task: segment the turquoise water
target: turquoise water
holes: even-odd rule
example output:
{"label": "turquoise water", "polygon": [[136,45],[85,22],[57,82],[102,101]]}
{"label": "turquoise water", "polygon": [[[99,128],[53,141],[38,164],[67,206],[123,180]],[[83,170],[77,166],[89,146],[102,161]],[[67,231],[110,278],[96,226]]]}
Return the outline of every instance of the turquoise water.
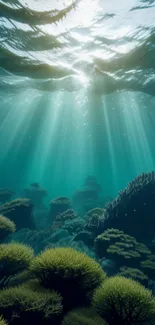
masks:
{"label": "turquoise water", "polygon": [[155,133],[154,108],[155,80],[154,73],[155,39],[154,28],[155,14],[154,1],[117,1],[81,0],[75,2],[76,6],[72,9],[70,1],[46,1],[10,1],[0,1],[0,172],[0,188],[12,188],[18,196],[31,182],[38,182],[48,190],[49,198],[64,195],[70,197],[77,189],[81,187],[85,178],[89,175],[95,175],[102,187],[105,200],[115,197],[118,191],[127,185],[129,181],[142,172],[154,171],[155,163],[155,152],[154,141]]}

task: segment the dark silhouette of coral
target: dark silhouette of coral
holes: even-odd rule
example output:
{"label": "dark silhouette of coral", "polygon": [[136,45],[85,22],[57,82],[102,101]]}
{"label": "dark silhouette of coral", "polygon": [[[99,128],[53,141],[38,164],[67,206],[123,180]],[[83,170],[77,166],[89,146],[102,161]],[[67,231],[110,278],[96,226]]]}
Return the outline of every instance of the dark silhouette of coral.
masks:
{"label": "dark silhouette of coral", "polygon": [[0,202],[3,204],[9,201],[10,201],[10,200],[12,197],[14,193],[12,190],[8,189],[0,189]]}
{"label": "dark silhouette of coral", "polygon": [[15,223],[17,231],[18,229],[24,228],[35,229],[36,227],[33,215],[33,207],[32,202],[28,199],[21,199],[19,198],[3,205],[0,208],[0,214],[1,214],[7,217],[12,221]]}
{"label": "dark silhouette of coral", "polygon": [[100,234],[104,231],[104,214],[105,210],[100,208],[95,208],[87,212],[87,214],[85,216],[86,223],[85,228],[86,230],[90,231],[96,236]]}
{"label": "dark silhouette of coral", "polygon": [[102,187],[101,186],[98,182],[96,178],[96,177],[89,175],[91,176],[86,177],[85,181],[84,182],[84,187],[92,188],[93,189],[97,191],[95,192],[99,192],[98,193],[102,191]]}
{"label": "dark silhouette of coral", "polygon": [[34,183],[30,184],[30,187],[24,190],[25,196],[26,197],[30,199],[33,203],[35,207],[40,207],[38,208],[44,207],[43,201],[44,197],[46,197],[48,195],[46,190],[37,183]]}
{"label": "dark silhouette of coral", "polygon": [[69,199],[70,198],[64,197],[58,197],[50,201],[50,207],[48,215],[48,220],[50,224],[51,222],[51,226],[54,221],[55,221],[57,216],[66,211],[71,209],[71,203]]}
{"label": "dark silhouette of coral", "polygon": [[117,228],[124,231],[133,236],[137,239],[143,242],[150,243],[154,236],[155,232],[154,230],[155,226],[155,172],[148,173],[144,173],[136,177],[133,181],[129,183],[127,187],[119,193],[117,198],[111,202],[107,204],[105,214],[105,223],[104,225],[105,229],[110,228]]}

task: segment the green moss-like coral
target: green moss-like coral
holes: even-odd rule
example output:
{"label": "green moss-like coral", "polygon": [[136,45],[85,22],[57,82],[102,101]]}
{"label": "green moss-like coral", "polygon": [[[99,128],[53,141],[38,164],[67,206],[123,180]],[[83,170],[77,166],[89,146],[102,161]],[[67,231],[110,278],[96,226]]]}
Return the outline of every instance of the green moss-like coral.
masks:
{"label": "green moss-like coral", "polygon": [[150,278],[153,278],[155,273],[155,255],[150,255],[145,259],[147,260],[142,261],[140,264],[142,268],[147,273]]}
{"label": "green moss-like coral", "polygon": [[82,309],[76,309],[69,312],[64,318],[62,325],[106,325],[105,321],[91,309],[89,307],[88,309],[84,308]]}
{"label": "green moss-like coral", "polygon": [[92,232],[95,236],[96,236],[102,233],[104,229],[104,211],[106,210],[99,208],[95,208],[89,211],[88,211],[85,217],[86,221],[85,229]]}
{"label": "green moss-like coral", "polygon": [[11,324],[20,324],[25,325],[29,322],[30,324],[34,323],[35,325],[38,322],[42,324],[50,319],[51,323],[55,324],[59,324],[59,322],[62,312],[62,298],[57,293],[53,291],[51,292],[44,290],[39,291],[30,289],[25,285],[21,285],[23,286],[9,288],[4,290],[0,290],[0,312],[7,321]]}
{"label": "green moss-like coral", "polygon": [[10,244],[4,244],[0,246],[0,286],[2,287],[7,285],[10,279],[11,278],[18,273],[23,271],[28,268],[32,260],[33,256],[33,251],[30,247],[20,244],[16,243],[12,243]]}
{"label": "green moss-like coral", "polygon": [[10,234],[15,232],[16,228],[14,222],[13,222],[9,219],[8,218],[3,216],[4,215],[0,215],[0,242],[1,242]]}
{"label": "green moss-like coral", "polygon": [[66,308],[81,306],[88,303],[92,295],[94,289],[98,287],[104,280],[106,276],[101,267],[97,262],[86,255],[71,248],[55,248],[46,250],[34,259],[31,266],[31,270],[40,281],[42,285],[48,288],[53,289],[60,293],[64,299],[64,304]]}
{"label": "green moss-like coral", "polygon": [[136,265],[145,257],[150,255],[151,251],[144,244],[140,243],[137,242],[135,238],[117,229],[112,229],[107,230],[96,238],[95,241],[95,250],[98,256],[102,257],[106,256],[108,258],[112,258],[116,263],[120,265],[124,264],[125,266],[126,262],[128,265],[132,264]]}
{"label": "green moss-like coral", "polygon": [[117,275],[122,276],[127,278],[131,278],[140,282],[143,283],[147,282],[149,278],[147,278],[149,277],[145,274],[139,269],[127,267],[121,267],[119,271],[119,274]]}
{"label": "green moss-like coral", "polygon": [[107,321],[109,325],[114,325],[118,324],[125,325],[137,325],[144,324],[142,325],[152,324],[155,314],[155,300],[151,292],[144,287],[139,283],[133,280],[122,277],[116,276],[106,280],[104,284],[99,288],[96,291],[93,298],[93,305],[97,313],[98,313]]}
{"label": "green moss-like coral", "polygon": [[7,324],[1,316],[0,319],[0,325],[7,325]]}

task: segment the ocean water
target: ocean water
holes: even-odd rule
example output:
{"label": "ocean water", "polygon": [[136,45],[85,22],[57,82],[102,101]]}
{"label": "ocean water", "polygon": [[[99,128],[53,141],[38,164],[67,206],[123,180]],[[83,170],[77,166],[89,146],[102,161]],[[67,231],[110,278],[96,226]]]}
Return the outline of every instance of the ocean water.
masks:
{"label": "ocean water", "polygon": [[50,1],[46,0],[8,1],[0,1],[0,172],[0,187],[5,188],[12,188],[19,196],[23,188],[34,182],[38,182],[48,189],[49,197],[62,196],[71,196],[76,189],[81,187],[85,178],[89,175],[95,175],[101,184],[105,197],[114,197],[129,181],[142,172],[154,170],[155,160],[154,135],[155,137],[154,104],[155,81],[154,72],[155,40],[154,28],[155,10],[153,1],[108,1],[90,0],[76,1],[76,6],[55,24],[52,22],[58,19],[58,10],[63,10],[71,5],[71,1]]}
{"label": "ocean water", "polygon": [[[155,143],[155,0],[63,0],[0,0],[0,324],[2,315],[9,325],[34,324],[48,325],[89,324],[103,324],[105,319],[107,324],[138,325],[155,324]],[[96,313],[94,317],[94,310],[74,311],[65,316],[73,307],[95,307]],[[135,284],[124,278],[110,278],[114,275],[120,275],[139,281]],[[94,294],[105,278],[104,271],[108,274],[109,280]],[[11,288],[24,283],[24,287]]]}

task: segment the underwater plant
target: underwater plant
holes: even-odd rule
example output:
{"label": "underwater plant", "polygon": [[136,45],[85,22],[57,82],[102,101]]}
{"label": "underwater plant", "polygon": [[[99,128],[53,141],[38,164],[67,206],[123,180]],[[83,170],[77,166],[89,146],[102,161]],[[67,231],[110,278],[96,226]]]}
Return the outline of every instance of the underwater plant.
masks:
{"label": "underwater plant", "polygon": [[0,317],[0,325],[7,325],[7,324],[1,316]]}
{"label": "underwater plant", "polygon": [[126,234],[118,229],[115,229],[111,228],[113,229],[108,229],[100,235],[95,239],[95,250],[97,254],[100,258],[104,257],[109,258],[113,260],[117,263],[118,267],[122,265],[132,266],[136,267],[139,265],[140,261],[144,259],[144,257],[148,256],[152,253],[151,252],[147,247],[147,246],[141,243],[137,242],[135,238],[130,236],[131,235]]}
{"label": "underwater plant", "polygon": [[33,251],[30,247],[17,243],[11,243],[9,244],[4,244],[0,245],[0,287],[4,287],[7,286],[11,278],[15,275],[27,269],[28,269],[29,266],[33,258]]}
{"label": "underwater plant", "polygon": [[119,271],[118,275],[121,276],[128,278],[134,279],[134,280],[138,281],[143,284],[146,285],[149,279],[147,275],[145,274],[139,269],[128,267],[124,267],[126,266],[122,267],[121,267]]}
{"label": "underwater plant", "polygon": [[24,190],[25,196],[30,199],[33,203],[35,207],[39,207],[40,208],[44,206],[43,202],[44,196],[45,198],[48,194],[46,190],[37,183],[33,183],[29,185],[31,186],[30,187]]}
{"label": "underwater plant", "polygon": [[154,278],[155,272],[155,255],[150,255],[143,261],[141,261],[140,265],[143,270],[144,268],[144,272],[148,275],[150,279]]}
{"label": "underwater plant", "polygon": [[21,199],[19,198],[5,204],[0,207],[0,214],[1,214],[7,217],[12,221],[15,223],[17,230],[24,228],[35,229],[36,229],[36,227],[33,215],[33,207],[32,202],[28,199],[21,198],[23,199]]}
{"label": "underwater plant", "polygon": [[7,218],[2,215],[0,215],[0,242],[1,242],[10,234],[15,232],[16,228],[15,224],[14,223],[14,222]]}
{"label": "underwater plant", "polygon": [[50,201],[50,207],[48,215],[48,219],[49,223],[54,222],[57,216],[64,212],[68,210],[71,210],[71,203],[69,199],[70,198],[64,197],[58,197]]}
{"label": "underwater plant", "polygon": [[98,287],[105,279],[106,275],[99,264],[94,260],[86,255],[72,248],[52,248],[44,251],[32,261],[31,270],[32,272],[44,287],[55,290],[61,294],[63,298],[63,302],[66,310],[70,309],[71,307],[75,307],[82,306],[89,303],[94,289]]}
{"label": "underwater plant", "polygon": [[154,220],[155,211],[155,207],[154,203],[155,199],[155,172],[151,172],[149,173],[143,173],[130,182],[124,190],[122,190],[114,200],[106,205],[106,210],[104,214],[105,219],[104,224],[105,231],[108,228],[117,228],[124,231],[133,236],[138,240],[143,242],[150,243],[154,236],[155,218]]}
{"label": "underwater plant", "polygon": [[122,277],[116,276],[110,278],[106,280],[102,286],[95,291],[93,298],[93,306],[97,313],[107,321],[108,325],[114,325],[118,324],[123,325],[138,325],[142,324],[145,325],[152,324],[155,314],[155,299],[150,291],[143,286],[139,283],[133,280]]}
{"label": "underwater plant", "polygon": [[86,221],[82,218],[78,217],[77,218],[70,220],[66,221],[64,225],[63,224],[63,229],[67,230],[71,236],[72,235],[75,234],[83,230],[84,230],[85,222]]}
{"label": "underwater plant", "polygon": [[0,189],[0,202],[3,204],[10,200],[14,193],[12,190],[8,189]]}
{"label": "underwater plant", "polygon": [[90,308],[83,308],[79,309],[75,309],[67,313],[64,318],[62,322],[62,325],[106,325],[105,321],[97,314],[96,314],[94,310]]}
{"label": "underwater plant", "polygon": [[104,211],[106,210],[99,208],[95,208],[87,212],[87,214],[85,216],[86,223],[85,228],[86,230],[90,231],[96,236],[100,234],[104,231]]}
{"label": "underwater plant", "polygon": [[55,220],[52,225],[52,230],[56,231],[58,229],[61,227],[64,227],[62,226],[66,223],[65,222],[76,219],[78,217],[74,210],[73,209],[69,209],[61,213],[56,216]]}
{"label": "underwater plant", "polygon": [[24,284],[20,286],[8,288],[9,289],[0,290],[0,314],[11,324],[18,324],[27,325],[28,323],[33,324],[31,323],[38,324],[36,323],[43,324],[49,320],[53,324],[59,325],[62,312],[63,308],[62,303],[62,299],[60,295],[53,291],[49,291],[39,287],[34,291],[34,286],[31,288]]}

